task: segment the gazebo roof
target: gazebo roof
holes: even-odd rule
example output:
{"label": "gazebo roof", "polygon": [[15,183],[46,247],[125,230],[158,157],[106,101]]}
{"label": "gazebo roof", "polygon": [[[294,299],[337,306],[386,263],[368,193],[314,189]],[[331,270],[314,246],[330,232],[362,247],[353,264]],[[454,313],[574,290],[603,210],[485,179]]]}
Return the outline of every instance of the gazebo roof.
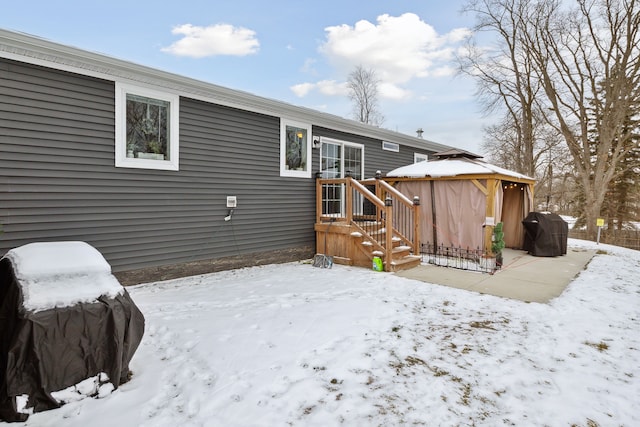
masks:
{"label": "gazebo roof", "polygon": [[465,150],[459,149],[454,148],[449,150],[444,151],[433,154],[437,159],[456,158],[460,158],[479,159],[483,157]]}
{"label": "gazebo roof", "polygon": [[434,178],[449,177],[471,175],[500,175],[520,179],[533,181],[535,179],[525,175],[487,163],[477,158],[471,158],[467,156],[459,157],[447,157],[445,152],[445,158],[419,162],[397,168],[387,173],[386,176],[391,177],[423,178],[428,177]]}

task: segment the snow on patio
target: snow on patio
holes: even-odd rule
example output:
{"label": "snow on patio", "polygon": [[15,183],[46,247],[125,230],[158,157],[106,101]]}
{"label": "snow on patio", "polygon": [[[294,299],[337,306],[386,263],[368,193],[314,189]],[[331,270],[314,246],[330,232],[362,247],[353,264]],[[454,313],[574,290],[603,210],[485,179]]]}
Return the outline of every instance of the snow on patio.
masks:
{"label": "snow on patio", "polygon": [[145,317],[148,329],[131,364],[133,379],[105,398],[74,401],[57,410],[32,415],[25,425],[32,426],[369,426],[416,425],[445,426],[640,425],[640,294],[640,252],[570,239],[569,246],[603,249],[608,254],[599,254],[560,297],[547,304],[527,303],[430,284],[365,269],[335,265],[332,269],[313,268],[310,263],[293,263],[243,269],[127,288]]}

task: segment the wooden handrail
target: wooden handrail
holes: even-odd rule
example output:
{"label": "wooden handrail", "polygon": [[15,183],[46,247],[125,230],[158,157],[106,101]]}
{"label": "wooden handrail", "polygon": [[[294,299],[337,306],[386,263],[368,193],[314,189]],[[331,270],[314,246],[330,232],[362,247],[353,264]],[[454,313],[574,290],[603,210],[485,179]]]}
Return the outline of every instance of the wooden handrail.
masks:
{"label": "wooden handrail", "polygon": [[357,181],[352,178],[347,178],[350,182],[352,186],[356,188],[358,192],[362,194],[368,200],[373,203],[380,208],[382,209],[386,208],[384,202],[381,200],[374,194],[364,186]]}
{"label": "wooden handrail", "polygon": [[382,180],[379,180],[379,185],[383,187],[387,192],[391,193],[408,207],[413,207],[414,205],[413,201],[403,194],[397,190],[397,189],[386,182]]}
{"label": "wooden handrail", "polygon": [[385,205],[385,256],[384,260],[385,266],[385,271],[393,271],[392,263],[393,259],[392,252],[393,254],[393,208],[392,204],[388,204],[390,205]]}

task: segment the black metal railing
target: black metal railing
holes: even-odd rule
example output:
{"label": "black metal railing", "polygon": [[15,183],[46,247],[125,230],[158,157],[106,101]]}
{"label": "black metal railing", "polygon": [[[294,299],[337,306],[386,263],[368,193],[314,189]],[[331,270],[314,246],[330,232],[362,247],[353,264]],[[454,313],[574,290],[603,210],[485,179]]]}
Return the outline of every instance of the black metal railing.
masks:
{"label": "black metal railing", "polygon": [[421,245],[421,250],[422,262],[435,265],[449,267],[458,269],[488,273],[494,273],[499,267],[496,263],[496,257],[487,256],[482,248],[468,248],[439,245],[434,246],[433,242],[426,242]]}

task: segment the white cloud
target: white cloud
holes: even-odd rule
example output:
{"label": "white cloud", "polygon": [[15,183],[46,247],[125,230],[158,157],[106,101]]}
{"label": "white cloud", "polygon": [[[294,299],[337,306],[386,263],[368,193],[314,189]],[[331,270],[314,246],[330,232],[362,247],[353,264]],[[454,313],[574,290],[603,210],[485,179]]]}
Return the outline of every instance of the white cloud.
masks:
{"label": "white cloud", "polygon": [[312,91],[317,91],[324,95],[334,96],[338,95],[345,96],[349,93],[345,82],[341,83],[334,80],[324,80],[314,83],[302,83],[290,87],[290,89],[297,97],[304,97]]}
{"label": "white cloud", "polygon": [[290,89],[295,95],[299,97],[303,97],[307,95],[310,91],[314,89],[315,85],[314,83],[301,83],[290,87]]}
{"label": "white cloud", "polygon": [[348,94],[348,90],[346,82],[340,83],[333,80],[322,80],[315,84],[320,93],[327,95],[336,95],[345,96]]}
{"label": "white cloud", "polygon": [[411,91],[404,89],[397,85],[392,83],[386,82],[381,82],[379,86],[379,93],[381,97],[389,99],[398,100],[405,100],[410,98],[413,96]]}
{"label": "white cloud", "polygon": [[313,58],[307,58],[304,62],[303,67],[302,65],[301,70],[302,72],[316,74],[315,65],[317,61],[317,60]]}
{"label": "white cloud", "polygon": [[242,56],[256,53],[259,48],[259,43],[255,31],[241,27],[237,27],[227,24],[218,24],[204,27],[185,24],[173,28],[172,34],[184,36],[182,38],[166,48],[162,48],[162,51],[177,55],[198,58],[221,55]]}
{"label": "white cloud", "polygon": [[463,41],[468,38],[471,34],[471,30],[467,28],[458,28],[451,31],[447,34],[447,40],[450,42],[455,43]]}
{"label": "white cloud", "polygon": [[[411,98],[412,92],[401,87],[416,78],[450,76],[454,70],[449,63],[457,46],[471,32],[465,28],[458,28],[440,36],[433,27],[422,20],[417,14],[406,13],[397,17],[385,14],[378,17],[375,24],[365,20],[358,21],[352,26],[345,24],[325,28],[326,41],[320,46],[320,50],[339,71],[345,76],[359,65],[374,69],[381,81],[380,90],[381,97],[397,100]],[[291,87],[298,96],[304,96],[312,90],[317,89],[326,94],[331,93],[330,88],[342,88],[332,93],[339,94],[346,94],[346,84],[334,83],[329,86],[326,82],[308,83]],[[321,83],[327,86],[321,90]]]}
{"label": "white cloud", "polygon": [[342,25],[325,28],[326,40],[320,49],[331,61],[339,67],[348,70],[359,64],[375,69],[383,81],[395,83],[404,83],[416,77],[426,77],[439,62],[451,60],[454,45],[460,42],[470,31],[466,29],[457,29],[440,36],[433,27],[422,20],[417,14],[406,13],[397,17],[386,14],[379,16],[374,24],[364,20],[358,21],[354,26]]}
{"label": "white cloud", "polygon": [[453,67],[445,65],[445,66],[434,68],[431,74],[435,77],[449,77],[454,76],[457,71],[457,69]]}

